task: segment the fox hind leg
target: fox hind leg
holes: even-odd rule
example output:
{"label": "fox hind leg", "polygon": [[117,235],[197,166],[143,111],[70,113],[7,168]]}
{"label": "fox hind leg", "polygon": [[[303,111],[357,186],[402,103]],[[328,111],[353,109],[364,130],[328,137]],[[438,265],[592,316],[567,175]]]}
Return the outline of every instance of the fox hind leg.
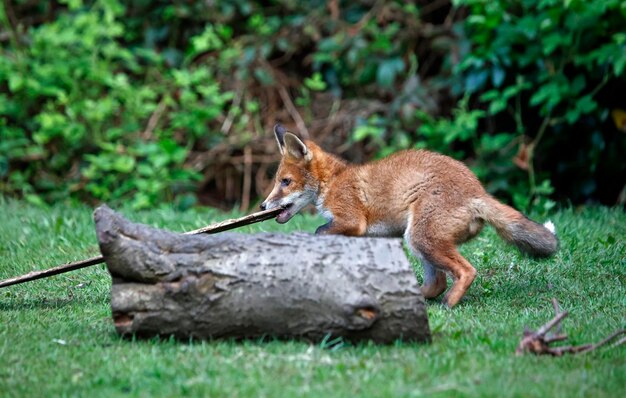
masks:
{"label": "fox hind leg", "polygon": [[424,271],[423,283],[420,289],[425,298],[430,299],[438,297],[446,290],[447,286],[446,274],[431,263],[418,251],[409,243],[412,254],[419,258]]}
{"label": "fox hind leg", "polygon": [[442,239],[439,229],[429,230],[427,222],[419,225],[409,225],[405,234],[405,238],[414,253],[423,259],[422,264],[424,268],[424,283],[422,287],[422,292],[425,298],[433,298],[438,296],[446,289],[446,272],[453,277],[453,284],[443,299],[444,304],[451,308],[457,304],[465,294],[476,277],[476,269],[459,253],[453,240]]}
{"label": "fox hind leg", "polygon": [[409,246],[410,250],[415,257],[419,258],[424,271],[423,282],[421,289],[423,296],[428,299],[435,298],[441,295],[447,289],[447,283],[446,274],[443,270],[439,269],[425,258],[419,248],[417,240],[412,233],[412,226],[410,222],[405,232],[405,240]]}
{"label": "fox hind leg", "polygon": [[435,298],[441,295],[447,287],[446,273],[439,269],[429,262],[421,255],[421,261],[424,271],[424,281],[421,290],[425,298]]}
{"label": "fox hind leg", "polygon": [[447,248],[428,255],[431,260],[441,268],[446,269],[452,276],[454,281],[452,286],[446,294],[443,300],[444,304],[451,308],[457,304],[465,294],[471,285],[475,278],[477,273],[476,269],[458,252],[454,244],[450,244]]}

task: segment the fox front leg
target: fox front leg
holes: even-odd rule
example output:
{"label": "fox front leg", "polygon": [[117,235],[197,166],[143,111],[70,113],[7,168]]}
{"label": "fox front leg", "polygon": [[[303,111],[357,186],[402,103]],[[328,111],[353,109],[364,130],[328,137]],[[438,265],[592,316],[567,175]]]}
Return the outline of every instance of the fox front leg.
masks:
{"label": "fox front leg", "polygon": [[353,220],[349,222],[337,218],[333,218],[332,220],[325,224],[317,228],[316,234],[333,235],[331,234],[350,236],[361,236],[365,235],[367,228],[366,222],[363,220]]}
{"label": "fox front leg", "polygon": [[329,231],[332,223],[332,221],[327,222],[327,223],[320,226],[316,229],[315,234],[318,235],[328,234],[328,229]]}

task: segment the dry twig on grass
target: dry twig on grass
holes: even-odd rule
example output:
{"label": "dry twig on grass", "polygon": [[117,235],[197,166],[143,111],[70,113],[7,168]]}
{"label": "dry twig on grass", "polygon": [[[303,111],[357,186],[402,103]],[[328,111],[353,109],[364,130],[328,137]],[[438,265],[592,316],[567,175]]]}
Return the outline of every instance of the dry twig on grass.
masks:
{"label": "dry twig on grass", "polygon": [[[524,332],[524,336],[520,342],[516,350],[516,355],[521,355],[525,353],[532,353],[538,355],[544,355],[561,356],[567,353],[574,354],[590,352],[608,343],[617,337],[626,333],[626,329],[618,330],[606,338],[595,344],[585,344],[577,346],[570,346],[550,347],[550,344],[557,341],[565,341],[568,335],[561,333],[561,321],[568,315],[567,311],[560,312],[558,303],[556,299],[551,299],[555,313],[555,317],[543,325],[536,331],[532,331],[527,328]],[[622,338],[613,345],[614,347],[622,344],[626,342],[626,338]],[[550,333],[550,330],[557,327],[556,333]]]}

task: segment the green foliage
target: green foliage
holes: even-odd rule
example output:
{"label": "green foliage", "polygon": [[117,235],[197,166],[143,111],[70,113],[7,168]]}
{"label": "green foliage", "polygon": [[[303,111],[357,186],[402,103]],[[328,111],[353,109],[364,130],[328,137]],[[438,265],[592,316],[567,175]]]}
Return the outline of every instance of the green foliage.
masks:
{"label": "green foliage", "polygon": [[[456,89],[466,94],[477,95],[488,111],[486,122],[497,126],[490,129],[489,134],[499,133],[501,126],[510,125],[527,155],[524,163],[528,170],[528,182],[519,181],[521,189],[512,190],[514,202],[521,207],[528,207],[534,198],[535,204],[550,205],[541,197],[552,193],[550,172],[537,173],[541,156],[559,156],[564,146],[587,146],[589,141],[571,142],[581,129],[586,137],[595,136],[588,151],[584,167],[595,169],[601,160],[593,154],[603,150],[607,133],[619,134],[607,118],[612,107],[623,106],[621,99],[611,98],[604,89],[608,85],[619,86],[625,83],[623,71],[626,64],[626,35],[623,30],[626,13],[626,2],[620,0],[592,1],[575,0],[569,1],[506,1],[458,0],[454,4],[469,8],[470,15],[465,22],[466,39],[472,47],[457,67],[461,79]],[[615,175],[621,174],[622,165],[614,159]],[[575,166],[564,162],[556,166],[560,168]]]}
{"label": "green foliage", "polygon": [[[494,194],[507,198],[521,208],[549,209],[552,199],[580,202],[598,198],[614,204],[619,190],[605,181],[623,184],[625,144],[608,115],[625,107],[621,94],[626,88],[626,35],[623,31],[626,2],[618,0],[589,1],[515,0],[460,0],[420,5],[400,1],[310,2],[244,0],[199,2],[68,0],[59,2],[6,2],[0,13],[5,40],[0,43],[0,192],[42,203],[71,197],[86,201],[129,201],[139,209],[174,200],[184,207],[194,203],[196,191],[229,206],[241,199],[244,173],[248,173],[249,197],[261,194],[270,180],[268,158],[265,143],[274,141],[266,128],[277,120],[289,123],[297,112],[314,139],[321,130],[322,146],[341,149],[357,160],[386,155],[401,148],[424,147],[467,161]],[[243,150],[254,151],[252,166],[244,165]]]}
{"label": "green foliage", "polygon": [[[60,14],[56,20],[30,29],[28,46],[17,45],[3,50],[0,59],[0,81],[6,82],[7,92],[0,94],[0,164],[4,165],[1,190],[10,193],[21,193],[34,200],[36,194],[47,200],[57,200],[71,195],[105,201],[129,201],[137,208],[145,208],[166,200],[172,200],[175,195],[193,192],[198,173],[185,165],[189,148],[206,133],[206,123],[220,116],[231,93],[222,91],[208,66],[192,66],[182,69],[167,69],[163,55],[149,49],[131,49],[121,44],[125,29],[121,21],[125,8],[120,2],[102,0],[86,7],[75,1],[70,7],[73,11]],[[220,46],[221,41],[208,26],[206,30],[193,39],[189,54]],[[177,133],[184,129],[185,133],[182,140]]]}

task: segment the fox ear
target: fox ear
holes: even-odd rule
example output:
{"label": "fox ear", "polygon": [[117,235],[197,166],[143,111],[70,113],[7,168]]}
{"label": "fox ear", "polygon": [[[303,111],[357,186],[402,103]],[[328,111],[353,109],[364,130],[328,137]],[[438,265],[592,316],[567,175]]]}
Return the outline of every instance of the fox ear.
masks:
{"label": "fox ear", "polygon": [[274,132],[278,145],[281,155],[284,155],[285,143],[284,137],[287,132],[287,130],[279,123],[274,126]]}
{"label": "fox ear", "polygon": [[290,156],[296,159],[301,160],[308,162],[312,159],[312,153],[304,143],[296,136],[290,132],[286,132],[283,137],[286,151]]}

